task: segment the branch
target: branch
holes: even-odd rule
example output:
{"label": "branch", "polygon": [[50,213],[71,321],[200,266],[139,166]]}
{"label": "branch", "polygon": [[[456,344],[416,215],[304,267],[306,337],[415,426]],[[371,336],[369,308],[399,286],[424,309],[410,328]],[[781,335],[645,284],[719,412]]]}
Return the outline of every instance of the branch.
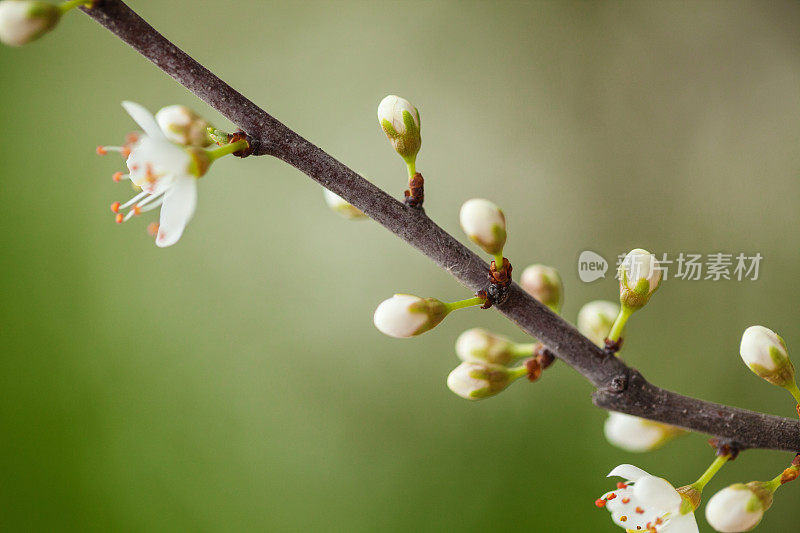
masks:
{"label": "branch", "polygon": [[[428,218],[421,210],[410,209],[280,122],[235,90],[166,39],[120,0],[99,0],[93,8],[81,9],[259,142],[256,155],[271,155],[302,171],[321,185],[339,195],[396,235],[420,251],[473,292],[488,288],[488,264]],[[735,442],[741,448],[764,448],[797,452],[800,448],[800,421],[715,404],[683,396],[651,385],[635,370],[613,355],[607,355],[567,322],[513,284],[508,299],[495,307],[524,331],[542,342],[559,358],[579,372],[598,389],[594,394],[594,403],[600,407],[670,424]]]}

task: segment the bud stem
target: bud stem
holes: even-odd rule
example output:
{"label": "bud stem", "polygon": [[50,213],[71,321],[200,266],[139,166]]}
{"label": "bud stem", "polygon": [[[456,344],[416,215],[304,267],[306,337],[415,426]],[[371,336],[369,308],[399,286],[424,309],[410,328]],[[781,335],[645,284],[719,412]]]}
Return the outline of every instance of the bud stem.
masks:
{"label": "bud stem", "polygon": [[91,7],[92,3],[91,1],[83,0],[69,0],[64,2],[58,6],[62,13],[65,13],[70,10],[76,7],[82,6]]}
{"label": "bud stem", "polygon": [[614,342],[618,342],[628,320],[635,310],[624,305],[622,305],[615,321],[608,336],[608,340]]}
{"label": "bud stem", "polygon": [[219,147],[206,152],[211,162],[212,162],[226,155],[248,148],[249,144],[246,140],[240,140]]}
{"label": "bud stem", "polygon": [[707,469],[700,477],[697,481],[690,485],[694,489],[701,493],[707,484],[716,474],[726,462],[730,459],[731,455],[722,455],[715,458],[715,459]]}
{"label": "bud stem", "polygon": [[478,305],[482,305],[485,303],[485,299],[480,297],[475,297],[467,299],[450,303],[444,303],[448,313],[460,309],[470,307]]}
{"label": "bud stem", "polygon": [[790,384],[785,387],[793,396],[798,405],[800,405],[800,390],[797,385],[796,381],[792,381]]}
{"label": "bud stem", "polygon": [[408,159],[405,160],[407,166],[409,179],[411,179],[415,176],[416,172],[416,168],[415,159],[416,158],[408,160]]}
{"label": "bud stem", "polygon": [[527,366],[524,364],[518,367],[509,368],[509,381],[513,381],[522,377],[527,376],[529,372]]}
{"label": "bud stem", "polygon": [[511,351],[514,357],[528,357],[532,356],[536,346],[536,343],[524,343],[522,344],[514,344],[511,349]]}

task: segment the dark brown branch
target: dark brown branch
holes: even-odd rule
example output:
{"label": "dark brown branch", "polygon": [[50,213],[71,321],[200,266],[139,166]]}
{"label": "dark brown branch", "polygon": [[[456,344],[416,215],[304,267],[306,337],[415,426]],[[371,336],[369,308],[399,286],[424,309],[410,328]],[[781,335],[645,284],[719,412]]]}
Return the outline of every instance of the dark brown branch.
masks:
{"label": "dark brown branch", "polygon": [[[410,209],[284,125],[225,83],[162,36],[120,0],[100,0],[95,7],[84,11],[204,101],[260,142],[257,155],[272,155],[300,170],[325,187],[336,193],[427,256],[473,292],[487,288],[488,264],[418,210]],[[568,323],[513,284],[508,299],[495,307],[528,334],[538,339],[562,360],[577,370],[598,389],[594,396],[594,403],[600,407],[672,424],[735,442],[742,448],[765,448],[792,451],[800,451],[800,422],[697,400],[655,387],[616,357],[607,355]]]}

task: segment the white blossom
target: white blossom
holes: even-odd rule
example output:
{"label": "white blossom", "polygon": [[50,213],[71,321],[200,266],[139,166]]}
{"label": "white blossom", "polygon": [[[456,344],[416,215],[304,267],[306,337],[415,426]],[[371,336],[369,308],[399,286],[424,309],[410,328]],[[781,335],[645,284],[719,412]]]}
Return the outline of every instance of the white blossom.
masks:
{"label": "white blossom", "polygon": [[607,440],[614,445],[629,452],[644,452],[653,450],[661,446],[683,431],[673,426],[618,412],[611,412],[604,425],[604,433]]}
{"label": "white blossom", "polygon": [[186,146],[207,147],[213,142],[208,133],[209,122],[189,108],[181,105],[172,105],[160,109],[155,116],[157,122],[166,138],[172,142]]}
{"label": "white blossom", "polygon": [[392,337],[403,338],[419,335],[433,328],[442,321],[448,312],[446,306],[441,302],[433,298],[424,299],[417,296],[402,294],[397,294],[379,304],[374,314],[374,323],[377,329],[383,333]]}
{"label": "white blossom", "polygon": [[46,2],[27,0],[2,0],[0,4],[0,42],[10,46],[21,46],[38,38],[53,28],[59,21],[62,13],[58,6]]}
{"label": "white blossom", "polygon": [[597,300],[585,304],[578,313],[577,322],[577,326],[580,332],[598,346],[605,347],[605,341],[619,312],[620,307],[619,304],[609,301]]}
{"label": "white blossom", "polygon": [[606,507],[611,514],[614,523],[629,531],[645,531],[651,533],[699,533],[693,511],[687,511],[684,498],[667,480],[649,474],[643,470],[628,464],[618,466],[609,473],[607,477],[621,477],[626,481],[617,484],[617,490],[608,492],[596,501],[597,507]]}
{"label": "white blossom", "polygon": [[743,334],[740,346],[740,355],[745,364],[755,373],[765,379],[780,386],[786,386],[792,384],[794,380],[794,368],[788,356],[788,351],[782,338],[773,331],[763,326],[756,325],[747,328]]}
{"label": "white blossom", "polygon": [[506,241],[506,223],[504,213],[493,203],[484,199],[470,199],[462,205],[459,216],[461,227],[468,237],[488,253],[494,255],[501,254]]}
{"label": "white blossom", "polygon": [[378,121],[390,141],[397,152],[408,161],[413,161],[421,146],[420,121],[418,110],[407,100],[395,95],[388,95],[380,102],[377,112]]}
{"label": "white blossom", "polygon": [[627,254],[619,268],[620,288],[620,300],[623,305],[631,309],[639,309],[647,303],[650,297],[659,287],[662,276],[662,270],[654,255],[642,249],[634,249]]}
{"label": "white blossom", "polygon": [[521,274],[519,284],[524,290],[541,303],[551,308],[554,312],[558,312],[561,304],[563,288],[561,277],[556,269],[543,265],[536,264],[526,267]]}
{"label": "white blossom", "polygon": [[330,209],[344,217],[350,219],[363,219],[367,216],[361,211],[335,193],[323,188],[325,201]]}
{"label": "white blossom", "polygon": [[759,497],[746,484],[736,484],[725,488],[713,495],[706,505],[705,513],[707,521],[717,531],[724,533],[735,533],[748,531],[754,528],[761,520],[765,511],[765,507]]}
{"label": "white blossom", "polygon": [[[129,143],[120,147],[106,146],[98,148],[98,153],[104,154],[110,151],[120,152],[126,160],[129,174],[115,173],[114,180],[129,179],[141,192],[125,203],[114,202],[111,210],[117,214],[117,223],[124,222],[137,215],[160,207],[160,221],[154,232],[156,236],[156,244],[160,247],[170,246],[178,241],[195,210],[197,199],[197,178],[204,173],[208,165],[203,151],[186,149],[171,142],[165,137],[153,116],[141,105],[126,101],[122,105],[144,132],[141,136],[133,135],[129,137]],[[130,210],[123,215],[125,208]]]}

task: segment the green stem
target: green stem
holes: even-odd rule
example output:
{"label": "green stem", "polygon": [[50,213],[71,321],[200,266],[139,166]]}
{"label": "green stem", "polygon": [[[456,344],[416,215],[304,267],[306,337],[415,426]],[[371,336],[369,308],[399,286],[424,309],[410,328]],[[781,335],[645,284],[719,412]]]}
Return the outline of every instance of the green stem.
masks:
{"label": "green stem", "polygon": [[495,263],[495,267],[498,271],[502,269],[503,267],[503,255],[502,250],[500,253],[494,254],[493,255]]}
{"label": "green stem", "polygon": [[443,303],[447,309],[448,313],[452,311],[460,309],[484,304],[486,299],[478,297],[475,297],[467,299],[450,303]]}
{"label": "green stem", "polygon": [[696,482],[690,486],[699,492],[702,492],[707,484],[716,474],[726,462],[730,459],[730,455],[724,455],[722,456],[717,456],[712,463]]}
{"label": "green stem", "polygon": [[511,348],[511,352],[514,357],[528,357],[532,355],[536,345],[536,343],[524,343],[522,344],[514,344]]}
{"label": "green stem", "polygon": [[217,148],[205,151],[211,162],[212,162],[226,155],[248,148],[249,144],[246,140],[241,140],[224,145]]}
{"label": "green stem", "polygon": [[793,382],[789,385],[785,387],[790,393],[791,393],[798,405],[800,405],[800,390],[797,385],[796,381],[791,381]]}
{"label": "green stem", "polygon": [[82,6],[91,7],[92,2],[85,0],[69,0],[64,2],[58,6],[62,13],[62,14],[76,7]]}
{"label": "green stem", "polygon": [[783,474],[783,472],[777,476],[770,481],[766,483],[767,487],[769,488],[771,493],[773,493],[782,485],[781,481]]}
{"label": "green stem", "polygon": [[624,305],[622,305],[619,313],[608,335],[608,340],[614,342],[618,342],[621,336],[627,322],[631,315],[633,314],[634,310]]}
{"label": "green stem", "polygon": [[409,178],[410,179],[414,177],[416,173],[415,159],[411,160],[405,160],[407,165],[408,172]]}
{"label": "green stem", "polygon": [[508,369],[510,382],[520,378],[528,375],[528,371],[527,366],[523,365],[521,366]]}

